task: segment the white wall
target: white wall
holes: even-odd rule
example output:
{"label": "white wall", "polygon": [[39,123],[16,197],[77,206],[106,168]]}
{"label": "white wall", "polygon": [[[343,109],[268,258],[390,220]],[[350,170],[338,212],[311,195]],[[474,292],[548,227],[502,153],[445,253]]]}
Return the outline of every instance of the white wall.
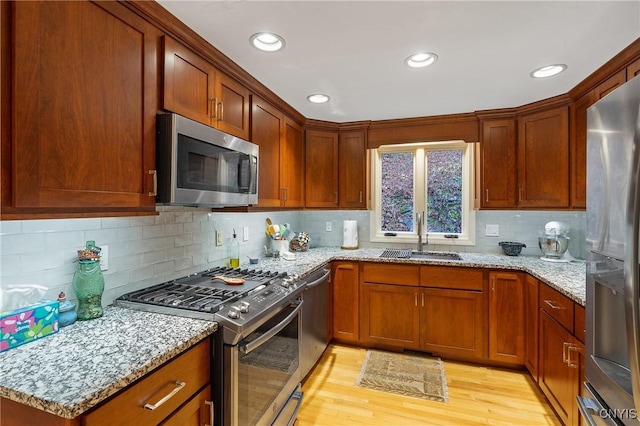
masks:
{"label": "white wall", "polygon": [[[227,261],[227,247],[234,227],[237,231],[241,244],[241,261],[247,261],[246,255],[261,256],[268,241],[265,232],[267,216],[275,223],[290,223],[293,230],[311,233],[311,247],[342,245],[342,220],[358,220],[360,247],[388,247],[388,243],[369,243],[369,211],[296,211],[249,213],[213,213],[205,209],[170,207],[158,207],[159,215],[138,217],[9,221],[0,221],[0,284],[40,284],[49,288],[46,298],[56,298],[60,291],[64,291],[70,299],[75,299],[71,284],[75,266],[76,250],[83,247],[86,240],[95,240],[98,246],[109,245],[109,270],[105,272],[105,289],[103,304],[109,304],[121,294],[212,267],[225,265]],[[584,258],[585,212],[478,211],[476,216],[477,228],[477,243],[475,247],[428,246],[432,250],[449,250],[500,253],[499,241],[516,241],[526,243],[523,255],[541,255],[537,243],[537,235],[549,220],[563,220],[572,226],[570,250],[574,256]],[[485,224],[500,224],[500,237],[484,237]],[[224,233],[224,244],[219,247],[215,246],[215,229]],[[242,242],[242,229],[249,226],[250,236],[248,242]],[[332,232],[326,232],[326,221],[332,222]]]}

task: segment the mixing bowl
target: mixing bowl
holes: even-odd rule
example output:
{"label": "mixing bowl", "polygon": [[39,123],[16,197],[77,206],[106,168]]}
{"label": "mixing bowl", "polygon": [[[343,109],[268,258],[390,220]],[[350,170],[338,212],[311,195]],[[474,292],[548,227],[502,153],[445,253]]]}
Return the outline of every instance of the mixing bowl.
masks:
{"label": "mixing bowl", "polygon": [[538,237],[539,246],[544,255],[548,257],[559,258],[567,251],[569,243],[569,238],[561,236],[550,236],[547,235]]}

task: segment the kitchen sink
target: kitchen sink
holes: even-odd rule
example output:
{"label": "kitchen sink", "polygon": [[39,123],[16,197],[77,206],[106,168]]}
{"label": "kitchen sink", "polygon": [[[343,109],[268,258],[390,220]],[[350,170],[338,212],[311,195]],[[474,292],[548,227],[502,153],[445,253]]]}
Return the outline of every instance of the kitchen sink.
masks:
{"label": "kitchen sink", "polygon": [[437,260],[462,260],[458,253],[438,252],[419,252],[413,251],[409,258],[412,259]]}
{"label": "kitchen sink", "polygon": [[399,259],[433,260],[462,260],[458,253],[442,252],[424,252],[412,251],[409,249],[385,249],[380,257],[386,258]]}

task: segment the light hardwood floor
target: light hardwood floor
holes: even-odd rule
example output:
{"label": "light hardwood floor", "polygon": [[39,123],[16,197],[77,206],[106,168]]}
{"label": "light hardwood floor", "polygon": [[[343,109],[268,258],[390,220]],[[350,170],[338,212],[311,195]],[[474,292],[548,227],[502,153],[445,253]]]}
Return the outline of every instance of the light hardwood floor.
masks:
{"label": "light hardwood floor", "polygon": [[528,373],[473,365],[445,360],[444,365],[447,379],[449,403],[428,401],[358,387],[354,385],[366,353],[366,349],[333,344],[329,346],[320,361],[303,383],[304,398],[298,417],[297,426],[326,425],[465,425],[562,425]]}

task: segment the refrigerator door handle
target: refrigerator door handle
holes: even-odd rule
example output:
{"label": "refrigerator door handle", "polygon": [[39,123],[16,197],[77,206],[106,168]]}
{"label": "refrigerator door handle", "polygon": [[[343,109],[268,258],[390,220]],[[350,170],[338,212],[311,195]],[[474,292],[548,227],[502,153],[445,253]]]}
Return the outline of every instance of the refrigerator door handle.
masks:
{"label": "refrigerator door handle", "polygon": [[629,240],[625,245],[625,261],[624,265],[625,279],[625,316],[630,368],[634,404],[636,409],[640,409],[640,332],[639,328],[640,324],[640,289],[638,288],[639,256],[640,207],[640,129],[635,129],[634,139],[633,156],[631,160],[627,203],[626,222],[626,235],[630,236]]}

